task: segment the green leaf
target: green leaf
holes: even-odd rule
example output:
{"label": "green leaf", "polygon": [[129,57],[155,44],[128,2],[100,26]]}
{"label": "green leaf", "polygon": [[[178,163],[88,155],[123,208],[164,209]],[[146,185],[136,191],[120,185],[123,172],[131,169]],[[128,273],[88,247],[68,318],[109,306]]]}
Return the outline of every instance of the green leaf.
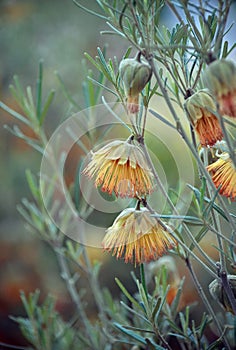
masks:
{"label": "green leaf", "polygon": [[8,127],[8,125],[4,125],[4,128],[14,135],[22,139],[29,145],[40,153],[43,154],[44,150],[35,139],[29,137],[22,133],[22,132],[18,126],[16,125],[13,126],[13,128]]}
{"label": "green leaf", "polygon": [[132,331],[127,329],[123,326],[115,322],[116,323],[113,323],[115,327],[121,331],[125,334],[129,336],[133,339],[139,342],[144,345],[146,345],[147,344],[145,338],[137,334]]}
{"label": "green leaf", "polygon": [[154,322],[156,315],[156,314],[160,312],[159,310],[161,305],[162,299],[160,296],[157,300],[156,304],[152,312],[152,316],[151,317]]}
{"label": "green leaf", "polygon": [[62,79],[57,71],[56,70],[54,74],[56,75],[56,76],[59,82],[61,88],[64,95],[71,104],[78,109],[82,110],[83,108],[80,107],[77,103],[72,97],[70,93],[68,91]]}
{"label": "green leaf", "polygon": [[67,240],[66,242],[67,252],[72,259],[76,261],[79,259],[83,251],[84,247],[78,243]]}
{"label": "green leaf", "polygon": [[38,120],[40,120],[41,114],[42,95],[42,89],[43,71],[43,63],[42,59],[39,63],[39,72],[36,87],[36,113]]}
{"label": "green leaf", "polygon": [[100,14],[94,11],[93,11],[82,5],[78,2],[75,0],[72,1],[75,3],[76,7],[77,6],[85,11],[90,14],[95,15],[95,16],[100,18],[103,19],[108,20],[108,18],[107,17]]}
{"label": "green leaf", "polygon": [[162,299],[159,307],[156,313],[155,318],[155,323],[158,324],[158,319],[162,309],[166,301],[166,298],[170,288],[170,285],[168,285],[164,294],[162,297]]}
{"label": "green leaf", "polygon": [[130,54],[132,50],[132,46],[128,47],[128,48],[123,56],[123,59],[129,58]]}
{"label": "green leaf", "polygon": [[175,297],[170,306],[171,312],[171,313],[173,316],[173,318],[175,318],[177,314],[180,301],[180,299],[182,295],[183,290],[183,286],[185,279],[185,277],[183,277],[180,283],[180,285],[175,296]]}
{"label": "green leaf", "polygon": [[92,81],[93,83],[105,90],[111,93],[117,97],[118,99],[119,97],[119,95],[114,91],[103,84],[99,82],[91,77],[88,76],[88,80]]}
{"label": "green leaf", "polygon": [[26,94],[27,98],[25,96],[24,100],[24,104],[25,108],[28,112],[27,111],[27,115],[30,119],[34,120],[36,116],[36,111],[34,102],[33,97],[32,90],[31,86],[27,86],[26,90]]}
{"label": "green leaf", "polygon": [[221,186],[219,186],[215,192],[213,197],[210,201],[208,205],[206,207],[203,213],[203,218],[208,218],[208,216],[210,212],[212,209],[213,207],[214,209],[214,203],[217,197],[217,196],[219,193]]}
{"label": "green leaf", "polygon": [[[228,219],[224,213],[224,212],[219,206],[214,203],[213,202],[212,206],[227,222],[228,220]],[[200,191],[196,188],[193,186],[189,184],[187,184],[188,187],[193,190],[194,194],[199,201],[200,198]],[[212,202],[211,201],[208,197],[204,197],[204,201],[208,203]]]}
{"label": "green leaf", "polygon": [[[202,228],[197,234],[195,237],[195,240],[199,243],[201,240],[206,234],[209,230],[207,227],[202,227]],[[192,242],[189,248],[191,250],[193,250],[194,249],[196,245],[193,243]]]}
{"label": "green leaf", "polygon": [[84,55],[100,72],[100,66],[98,62],[89,55],[89,54],[85,52]]}
{"label": "green leaf", "polygon": [[127,290],[118,278],[115,278],[115,280],[119,287],[123,293],[133,305],[134,305],[139,309],[143,310],[139,303],[134,298]]}
{"label": "green leaf", "polygon": [[44,105],[40,115],[39,121],[40,127],[43,123],[49,108],[52,103],[53,100],[55,95],[55,90],[51,90],[48,95],[47,97]]}
{"label": "green leaf", "polygon": [[109,66],[108,66],[104,56],[100,48],[98,46],[97,50],[98,52],[98,56],[102,65],[104,69],[107,73],[110,79],[109,80],[112,78],[110,68],[109,70]]}
{"label": "green leaf", "polygon": [[204,200],[206,189],[206,178],[204,177],[202,177],[202,182],[200,190],[200,195],[199,204],[201,212],[203,211]]}
{"label": "green leaf", "polygon": [[142,313],[141,315],[141,312],[144,313],[145,311],[142,305],[141,306],[141,302],[139,305],[141,309],[141,310],[139,308],[139,312],[136,311],[132,308],[127,305],[122,301],[119,303],[127,310],[132,314],[137,316],[139,318],[146,322],[149,325],[151,325],[151,323],[146,317],[145,315],[144,317]]}
{"label": "green leaf", "polygon": [[150,113],[156,117],[158,119],[170,127],[176,130],[176,127],[171,123],[164,117],[163,117],[158,113],[154,111],[151,109],[149,109]]}
{"label": "green leaf", "polygon": [[38,288],[34,293],[30,293],[28,299],[27,301],[27,299],[24,292],[22,291],[20,292],[20,296],[24,307],[29,317],[33,317],[34,315],[35,310],[39,299],[40,294],[40,290]]}
{"label": "green leaf", "polygon": [[27,118],[26,118],[19,113],[15,111],[6,105],[2,102],[0,100],[0,108],[1,108],[7,112],[15,118],[27,125],[30,125],[30,123]]}
{"label": "green leaf", "polygon": [[31,192],[34,198],[37,200],[39,199],[40,193],[39,189],[35,176],[34,177],[30,169],[27,169],[25,173],[26,175],[27,182]]}
{"label": "green leaf", "polygon": [[140,332],[149,333],[155,334],[156,333],[152,330],[148,330],[148,329],[141,328],[130,326],[122,326],[126,329]]}
{"label": "green leaf", "polygon": [[127,329],[126,327],[121,325],[117,323],[114,323],[114,326],[127,335],[136,341],[137,341],[144,345],[151,344],[152,344],[155,350],[164,350],[166,349],[161,346],[156,344],[150,339],[150,340],[143,337],[139,335],[138,335],[132,331]]}
{"label": "green leaf", "polygon": [[143,285],[137,280],[137,284],[139,292],[139,293],[141,300],[141,305],[143,305],[143,307],[148,319],[150,320],[151,318],[151,311],[148,300],[148,297],[145,290],[144,289]]}

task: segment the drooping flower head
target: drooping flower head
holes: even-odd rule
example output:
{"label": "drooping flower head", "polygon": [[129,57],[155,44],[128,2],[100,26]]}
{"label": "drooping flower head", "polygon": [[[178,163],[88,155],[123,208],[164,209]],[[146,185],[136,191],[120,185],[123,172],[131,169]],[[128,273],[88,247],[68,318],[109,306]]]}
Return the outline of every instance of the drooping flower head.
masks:
{"label": "drooping flower head", "polygon": [[124,59],[120,62],[119,69],[120,76],[123,83],[125,92],[127,99],[127,108],[130,113],[137,113],[139,110],[139,94],[143,89],[150,79],[151,77],[151,68],[149,64],[140,60],[140,52],[136,58],[130,58]]}
{"label": "drooping flower head", "polygon": [[208,91],[209,90],[203,89],[205,90],[200,90],[188,98],[185,103],[185,108],[188,116],[199,138],[201,145],[205,147],[209,146],[213,146],[217,141],[222,141],[223,135],[218,119],[212,112],[217,110],[216,104],[213,98]]}
{"label": "drooping flower head", "polygon": [[149,194],[153,191],[154,185],[154,179],[153,174],[146,161],[145,156],[141,148],[136,144],[131,143],[130,139],[126,141],[116,140],[111,142],[94,153],[92,151],[92,159],[83,172],[91,178],[94,178],[96,187],[101,187],[101,190],[110,194],[114,192],[116,196],[125,197],[134,197],[137,195],[141,196]]}
{"label": "drooping flower head", "polygon": [[218,59],[220,60],[213,61],[206,69],[203,74],[203,81],[206,87],[208,87],[211,92],[215,97],[219,105],[219,111],[221,115],[227,116],[231,117],[236,118],[236,66],[234,62],[229,60],[223,59]]}
{"label": "drooping flower head", "polygon": [[132,262],[130,263],[139,264],[145,262],[149,262],[153,260],[156,260],[164,254],[170,249],[175,247],[177,243],[173,236],[172,236],[169,228],[158,221],[147,208],[136,209],[134,208],[128,208],[121,212],[121,213],[115,220],[113,224],[107,231],[103,241],[104,250],[108,251],[118,258],[124,258],[125,263]]}
{"label": "drooping flower head", "polygon": [[218,160],[207,167],[207,169],[210,173],[212,177],[212,180],[218,189],[220,185],[221,186],[219,192],[222,195],[230,198],[235,201],[236,195],[236,169],[235,169],[232,161],[227,152],[225,152],[220,155]]}

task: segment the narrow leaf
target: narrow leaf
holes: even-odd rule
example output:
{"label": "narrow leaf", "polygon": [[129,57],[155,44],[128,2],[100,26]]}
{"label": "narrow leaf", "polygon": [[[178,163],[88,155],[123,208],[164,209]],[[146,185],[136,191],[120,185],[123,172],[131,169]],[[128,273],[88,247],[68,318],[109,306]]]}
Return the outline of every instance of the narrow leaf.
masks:
{"label": "narrow leaf", "polygon": [[44,124],[43,123],[49,108],[54,98],[55,94],[55,90],[51,90],[48,95],[45,103],[43,108],[39,119],[40,125]]}
{"label": "narrow leaf", "polygon": [[171,123],[163,117],[158,113],[154,111],[151,109],[149,109],[150,113],[152,114],[161,121],[172,128],[176,130],[176,127]]}
{"label": "narrow leaf", "polygon": [[39,65],[39,72],[37,81],[36,86],[36,113],[38,120],[39,120],[41,116],[41,112],[42,94],[42,89],[43,71],[43,62],[44,61],[40,60]]}
{"label": "narrow leaf", "polygon": [[119,287],[123,293],[128,299],[130,302],[134,304],[137,308],[142,309],[142,308],[139,304],[127,290],[118,278],[115,278],[115,280]]}

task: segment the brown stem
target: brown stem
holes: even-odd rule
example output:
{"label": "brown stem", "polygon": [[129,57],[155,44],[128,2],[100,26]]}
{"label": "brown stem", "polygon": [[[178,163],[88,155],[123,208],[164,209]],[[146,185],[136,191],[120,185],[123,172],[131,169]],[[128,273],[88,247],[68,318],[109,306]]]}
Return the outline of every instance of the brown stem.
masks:
{"label": "brown stem", "polygon": [[223,331],[221,325],[218,320],[215,313],[210,304],[202,287],[196,275],[191,262],[189,258],[186,258],[186,264],[190,273],[191,276],[199,295],[201,298],[208,311],[215,323],[217,328],[220,335],[222,335],[222,340],[227,349],[229,350],[231,349],[227,339],[223,333]]}

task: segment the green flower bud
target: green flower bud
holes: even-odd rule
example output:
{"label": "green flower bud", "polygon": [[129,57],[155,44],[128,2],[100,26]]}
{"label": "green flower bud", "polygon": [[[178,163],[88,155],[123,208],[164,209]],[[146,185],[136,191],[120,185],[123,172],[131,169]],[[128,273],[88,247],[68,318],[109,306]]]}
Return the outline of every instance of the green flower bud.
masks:
{"label": "green flower bud", "polygon": [[[210,293],[212,296],[225,310],[234,314],[233,310],[232,309],[231,304],[225,291],[222,286],[221,282],[219,280],[215,279],[210,283],[209,288]],[[228,277],[229,283],[232,289],[233,293],[236,299],[236,276],[234,275],[228,275]]]}
{"label": "green flower bud", "polygon": [[120,63],[119,70],[120,76],[124,86],[125,93],[127,97],[127,106],[130,113],[135,113],[139,111],[138,104],[139,94],[143,89],[150,79],[152,71],[150,65],[146,63],[140,61],[140,52],[136,58],[131,58],[123,59]]}

